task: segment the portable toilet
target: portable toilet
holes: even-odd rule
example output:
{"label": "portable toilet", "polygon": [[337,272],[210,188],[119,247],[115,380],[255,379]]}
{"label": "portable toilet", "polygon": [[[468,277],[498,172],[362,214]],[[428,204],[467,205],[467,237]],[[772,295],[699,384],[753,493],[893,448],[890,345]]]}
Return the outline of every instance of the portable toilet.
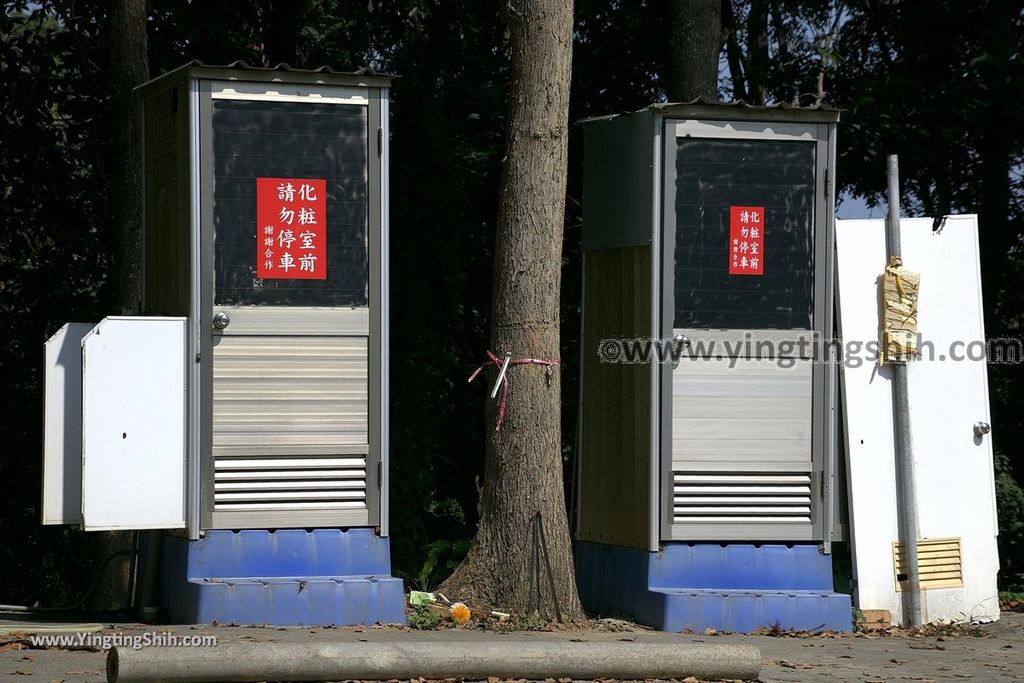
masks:
{"label": "portable toilet", "polygon": [[[106,319],[96,326],[68,325],[48,343],[48,405],[44,515],[50,522],[79,523],[86,529],[163,529],[159,571],[162,606],[175,623],[345,624],[405,621],[402,582],[390,576],[388,526],[388,75],[248,66],[239,62],[223,68],[191,63],[141,86],[144,102],[145,202],[144,317]],[[74,381],[81,381],[81,403],[64,399],[75,394]]]}
{"label": "portable toilet", "polygon": [[837,474],[836,367],[827,361],[833,333],[834,179],[837,112],[828,108],[758,107],[701,100],[690,104],[658,104],[634,113],[586,120],[584,126],[583,328],[577,520],[578,578],[583,605],[598,612],[627,614],[661,629],[748,631],[777,623],[785,628],[851,630],[851,597],[833,592],[831,542],[839,539],[834,478]]}

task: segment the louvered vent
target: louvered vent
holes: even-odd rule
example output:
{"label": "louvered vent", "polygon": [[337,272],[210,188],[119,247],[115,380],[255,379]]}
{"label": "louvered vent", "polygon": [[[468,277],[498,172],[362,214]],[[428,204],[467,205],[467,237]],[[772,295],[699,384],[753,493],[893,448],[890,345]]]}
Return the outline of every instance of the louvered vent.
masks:
{"label": "louvered vent", "polygon": [[215,511],[234,511],[312,509],[345,509],[366,507],[366,461],[364,455],[348,456],[313,456],[278,458],[217,458],[215,466],[214,507]]}
{"label": "louvered vent", "polygon": [[811,522],[811,475],[804,473],[759,473],[755,474],[713,473],[690,473],[675,471],[674,476],[674,523],[706,522],[710,523],[789,522]]}
{"label": "louvered vent", "polygon": [[223,336],[214,347],[213,408],[213,456],[291,455],[339,452],[339,447],[368,444],[368,372],[367,339],[360,337],[295,337]]}
{"label": "louvered vent", "polygon": [[[920,539],[917,545],[920,589],[928,589],[958,587],[963,586],[960,542],[959,538]],[[906,559],[903,543],[892,542],[894,569],[897,578],[896,590],[901,591],[905,582],[899,580],[900,576],[906,573]]]}

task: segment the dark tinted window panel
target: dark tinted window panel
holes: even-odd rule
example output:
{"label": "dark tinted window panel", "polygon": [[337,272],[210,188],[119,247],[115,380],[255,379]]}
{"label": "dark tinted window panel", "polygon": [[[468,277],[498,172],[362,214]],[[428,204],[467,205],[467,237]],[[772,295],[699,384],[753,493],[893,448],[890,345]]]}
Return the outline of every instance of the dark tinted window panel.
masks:
{"label": "dark tinted window panel", "polygon": [[[813,309],[815,143],[681,138],[677,140],[675,212],[676,218],[674,327],[681,328],[753,329],[811,329]],[[764,226],[764,275],[729,275],[730,206],[763,206],[765,210]]]}
{"label": "dark tinted window panel", "polygon": [[[215,99],[213,103],[214,215],[215,304],[228,305],[362,306],[367,304],[368,264],[367,251],[367,166],[368,160],[366,107],[358,105],[302,103]],[[256,177],[305,178],[326,178],[327,196],[327,276],[326,280],[264,279],[257,277]]]}

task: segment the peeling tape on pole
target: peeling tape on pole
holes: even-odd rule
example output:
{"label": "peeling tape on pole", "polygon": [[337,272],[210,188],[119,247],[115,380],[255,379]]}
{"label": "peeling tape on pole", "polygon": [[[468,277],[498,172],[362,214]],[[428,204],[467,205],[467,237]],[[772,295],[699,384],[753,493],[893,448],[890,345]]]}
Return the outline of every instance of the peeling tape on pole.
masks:
{"label": "peeling tape on pole", "polygon": [[917,355],[918,295],[921,275],[904,268],[900,258],[893,256],[890,260],[881,279],[882,291],[882,351],[879,361],[879,365],[889,362],[899,362],[913,360]]}

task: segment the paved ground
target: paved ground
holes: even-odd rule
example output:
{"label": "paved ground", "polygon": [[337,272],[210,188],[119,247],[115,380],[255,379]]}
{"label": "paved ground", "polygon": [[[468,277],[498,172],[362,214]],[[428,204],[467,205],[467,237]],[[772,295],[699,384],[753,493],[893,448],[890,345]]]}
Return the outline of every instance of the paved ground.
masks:
{"label": "paved ground", "polygon": [[[180,635],[215,634],[220,642],[280,642],[433,640],[471,643],[483,640],[521,641],[551,640],[691,642],[752,644],[759,646],[765,661],[761,680],[770,683],[776,681],[855,681],[862,683],[881,681],[1024,681],[1024,613],[1004,612],[1001,621],[979,628],[981,636],[879,637],[808,637],[804,638],[728,635],[689,635],[652,632],[615,624],[598,631],[501,633],[466,629],[423,632],[392,628],[341,629],[328,628],[286,629],[219,626],[156,627]],[[0,637],[0,660],[0,680],[35,681],[104,681],[104,651],[52,649],[17,649],[21,644],[7,634]],[[103,634],[141,635],[154,627],[127,624],[104,630]],[[0,632],[12,625],[0,619]]]}

